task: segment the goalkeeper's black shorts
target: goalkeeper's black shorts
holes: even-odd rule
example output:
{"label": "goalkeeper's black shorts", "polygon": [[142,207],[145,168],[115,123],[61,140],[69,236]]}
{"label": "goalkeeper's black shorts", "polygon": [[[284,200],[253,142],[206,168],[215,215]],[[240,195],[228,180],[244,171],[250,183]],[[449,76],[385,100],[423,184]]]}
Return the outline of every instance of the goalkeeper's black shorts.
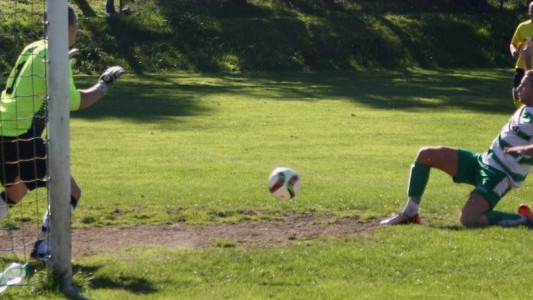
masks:
{"label": "goalkeeper's black shorts", "polygon": [[0,136],[0,181],[5,187],[18,183],[16,180],[18,176],[30,190],[40,187],[46,186],[47,170],[47,145],[42,137],[34,137],[27,135],[22,135],[18,137],[10,137]]}

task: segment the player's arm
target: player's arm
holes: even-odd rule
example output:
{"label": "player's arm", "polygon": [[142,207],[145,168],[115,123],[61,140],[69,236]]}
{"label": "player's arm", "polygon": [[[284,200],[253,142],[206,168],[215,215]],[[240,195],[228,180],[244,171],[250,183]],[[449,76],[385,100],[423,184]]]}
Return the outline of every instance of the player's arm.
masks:
{"label": "player's arm", "polygon": [[510,52],[513,59],[518,59],[520,51],[520,44],[516,45],[512,43],[511,43],[509,47],[510,48]]}
{"label": "player's arm", "polygon": [[86,89],[80,89],[79,91],[81,95],[80,105],[79,110],[89,107],[99,101],[102,97],[106,95],[108,91],[111,86],[125,71],[122,67],[118,66],[114,66],[109,68],[104,71],[100,77],[99,81],[94,85]]}
{"label": "player's arm", "polygon": [[98,88],[98,84],[86,89],[79,89],[78,91],[80,92],[81,96],[79,110],[81,110],[91,106],[100,100],[105,94],[101,91]]}
{"label": "player's arm", "polygon": [[516,29],[513,35],[509,46],[510,52],[511,55],[513,59],[517,59],[519,58],[521,45],[523,38],[520,33],[521,32],[520,28],[520,24]]}
{"label": "player's arm", "polygon": [[520,57],[521,55],[524,59],[525,66],[525,70],[531,70],[531,59],[533,43],[531,38],[527,38],[524,44],[520,47]]}
{"label": "player's arm", "polygon": [[504,148],[504,152],[508,154],[517,155],[524,155],[533,156],[533,144],[528,144],[530,145],[523,145],[519,146],[509,147]]}

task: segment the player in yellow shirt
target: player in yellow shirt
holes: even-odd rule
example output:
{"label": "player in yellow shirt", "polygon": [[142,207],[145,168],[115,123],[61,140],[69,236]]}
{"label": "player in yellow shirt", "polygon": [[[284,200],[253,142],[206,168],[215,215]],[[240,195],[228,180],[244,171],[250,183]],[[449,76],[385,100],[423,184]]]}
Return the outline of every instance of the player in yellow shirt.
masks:
{"label": "player in yellow shirt", "polygon": [[[19,203],[28,192],[36,188],[46,186],[47,163],[46,165],[47,149],[46,140],[42,137],[47,121],[47,102],[55,99],[47,99],[47,62],[48,44],[47,40],[40,40],[27,45],[18,58],[6,82],[6,88],[2,91],[0,101],[0,180],[3,185],[4,189],[0,194],[0,221],[7,215],[9,207]],[[107,92],[110,85],[124,73],[124,68],[117,66],[107,68],[96,84],[86,89],[77,89],[74,84],[71,67],[69,70],[69,84],[70,110],[79,110],[90,106],[99,101]],[[40,259],[46,259],[49,254],[49,245],[47,237],[49,216],[48,210],[44,217],[42,231],[30,256]],[[71,6],[68,6],[68,24],[69,48],[75,43],[78,27],[77,16]],[[71,211],[75,208],[81,195],[81,190],[75,180],[71,176]]]}
{"label": "player in yellow shirt", "polygon": [[510,45],[510,52],[513,59],[516,59],[515,69],[512,92],[514,104],[518,109],[522,104],[518,98],[517,88],[521,81],[524,75],[525,71],[525,65],[524,58],[520,54],[520,50],[522,46],[527,39],[533,38],[533,2],[528,5],[528,12],[530,19],[519,24],[516,29],[512,37]]}

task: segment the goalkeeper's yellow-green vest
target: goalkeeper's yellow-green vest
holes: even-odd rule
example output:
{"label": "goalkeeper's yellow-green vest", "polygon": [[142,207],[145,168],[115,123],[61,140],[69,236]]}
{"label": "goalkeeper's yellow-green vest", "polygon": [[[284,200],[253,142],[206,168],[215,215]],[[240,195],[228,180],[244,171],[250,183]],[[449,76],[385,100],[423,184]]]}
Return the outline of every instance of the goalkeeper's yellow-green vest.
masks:
{"label": "goalkeeper's yellow-green vest", "polygon": [[[5,89],[1,92],[0,107],[0,136],[5,136],[14,137],[28,132],[33,125],[44,126],[46,122],[47,66],[47,59],[48,45],[46,40],[40,40],[27,45],[18,58],[8,78]],[[71,112],[80,108],[81,95],[74,85],[71,66],[69,69],[69,85],[70,107]],[[42,124],[33,124],[37,122]]]}

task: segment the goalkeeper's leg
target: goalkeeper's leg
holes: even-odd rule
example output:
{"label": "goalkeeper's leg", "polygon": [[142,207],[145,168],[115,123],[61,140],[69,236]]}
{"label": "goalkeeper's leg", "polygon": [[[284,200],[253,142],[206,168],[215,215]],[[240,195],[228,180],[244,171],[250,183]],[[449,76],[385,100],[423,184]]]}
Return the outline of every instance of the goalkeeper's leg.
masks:
{"label": "goalkeeper's leg", "polygon": [[[41,230],[38,239],[35,243],[32,251],[30,256],[37,259],[47,259],[50,254],[50,246],[48,236],[49,231],[50,227],[50,220],[51,214],[50,207],[49,205],[44,215]],[[70,212],[72,213],[76,207],[79,200],[81,196],[81,190],[77,184],[73,177],[71,177],[71,191]]]}
{"label": "goalkeeper's leg", "polygon": [[0,194],[0,222],[6,217],[10,207],[20,202],[28,192],[28,188],[26,186],[22,181],[18,175],[12,182],[19,182],[15,184],[11,184],[3,190]]}
{"label": "goalkeeper's leg", "polygon": [[0,222],[7,216],[9,208],[21,201],[23,197],[27,194],[28,190],[25,185],[25,184],[21,182],[20,177],[17,177],[15,180],[20,183],[9,186],[3,190],[0,194]]}

